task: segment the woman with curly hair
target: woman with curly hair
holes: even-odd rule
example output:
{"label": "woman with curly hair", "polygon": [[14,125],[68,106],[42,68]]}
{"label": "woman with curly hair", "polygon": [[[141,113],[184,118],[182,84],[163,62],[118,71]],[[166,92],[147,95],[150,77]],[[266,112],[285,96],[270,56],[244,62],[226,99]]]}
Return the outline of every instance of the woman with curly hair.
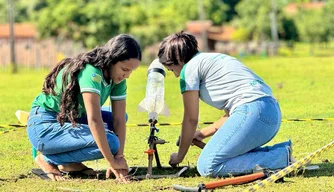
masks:
{"label": "woman with curly hair", "polygon": [[[130,36],[125,34],[121,34],[109,40],[105,45],[97,47],[89,52],[83,53],[71,58],[67,58],[59,62],[47,76],[43,84],[42,93],[37,96],[33,102],[29,117],[27,130],[29,139],[32,144],[41,154],[36,157],[35,161],[41,168],[46,176],[54,181],[63,180],[62,173],[67,172],[80,171],[86,174],[94,174],[95,171],[85,166],[82,162],[90,160],[100,159],[104,157],[109,166],[106,173],[107,179],[112,172],[120,182],[127,182],[128,167],[123,154],[125,141],[126,129],[126,80],[134,70],[138,68],[141,60],[141,49],[137,41]],[[109,96],[112,106],[112,112],[101,110],[101,106],[105,103]]]}

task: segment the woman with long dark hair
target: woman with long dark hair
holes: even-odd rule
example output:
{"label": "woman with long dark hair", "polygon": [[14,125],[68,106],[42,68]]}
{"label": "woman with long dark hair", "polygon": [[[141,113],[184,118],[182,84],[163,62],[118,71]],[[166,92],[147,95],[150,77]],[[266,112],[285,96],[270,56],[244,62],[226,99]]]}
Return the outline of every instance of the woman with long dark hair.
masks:
{"label": "woman with long dark hair", "polygon": [[[197,163],[197,169],[202,176],[220,177],[251,173],[259,166],[266,169],[278,169],[286,167],[295,160],[291,157],[291,141],[280,143],[273,146],[261,147],[263,145],[272,140],[279,130],[281,122],[281,112],[278,103],[272,94],[270,87],[256,74],[235,58],[224,54],[216,53],[201,53],[198,49],[198,44],[194,36],[183,32],[180,32],[166,37],[160,45],[158,56],[161,63],[169,70],[173,71],[176,77],[180,77],[180,87],[183,99],[184,109],[184,114],[182,124],[182,129],[179,148],[178,152],[171,155],[169,163],[173,165],[180,163],[184,158],[188,150],[193,138],[201,140],[207,137],[212,136],[202,151]],[[225,115],[211,125],[198,131],[196,129],[198,121],[199,107],[199,99],[212,106],[221,110],[225,110]]]}
{"label": "woman with long dark hair", "polygon": [[[127,182],[128,167],[123,154],[125,139],[126,117],[125,113],[126,105],[126,80],[135,69],[139,66],[141,59],[141,49],[137,41],[130,36],[125,34],[121,34],[109,40],[105,45],[97,47],[89,52],[83,53],[71,58],[67,58],[58,63],[47,76],[43,85],[42,93],[37,96],[33,102],[29,117],[27,130],[30,142],[41,154],[36,157],[35,161],[41,168],[44,172],[46,176],[55,181],[64,179],[61,173],[66,172],[80,171],[86,174],[94,174],[95,171],[85,166],[82,162],[90,160],[100,159],[104,157],[109,166],[106,173],[107,178],[112,172],[120,182]],[[106,101],[110,97],[112,108],[112,113],[109,111],[101,111],[101,107]]]}

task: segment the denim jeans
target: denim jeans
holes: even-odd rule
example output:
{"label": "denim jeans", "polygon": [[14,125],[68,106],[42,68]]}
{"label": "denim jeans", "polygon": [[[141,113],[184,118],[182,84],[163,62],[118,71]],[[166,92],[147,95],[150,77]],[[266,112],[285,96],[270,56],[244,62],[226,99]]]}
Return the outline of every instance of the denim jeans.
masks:
{"label": "denim jeans", "polygon": [[198,160],[197,165],[198,172],[203,176],[218,177],[223,177],[231,175],[238,175],[252,173],[253,169],[257,165],[263,168],[272,169],[279,169],[288,166],[291,147],[291,141],[280,143],[273,146],[259,147],[270,141],[278,132],[281,122],[281,114],[279,106],[276,100],[270,97],[263,97],[249,103],[247,103],[237,107],[226,121],[217,131],[208,142],[202,151]]}
{"label": "denim jeans", "polygon": [[[30,112],[27,129],[29,139],[34,148],[41,152],[46,162],[57,165],[65,165],[71,163],[77,163],[85,161],[104,158],[102,154],[98,148],[96,143],[87,124],[87,116],[82,116],[74,128],[70,122],[65,122],[63,126],[60,126],[56,119],[57,113],[43,109],[42,107],[33,107]],[[101,110],[103,120],[106,124],[105,128],[106,134],[110,149],[113,155],[117,153],[120,145],[118,137],[114,134],[112,124],[112,111]]]}

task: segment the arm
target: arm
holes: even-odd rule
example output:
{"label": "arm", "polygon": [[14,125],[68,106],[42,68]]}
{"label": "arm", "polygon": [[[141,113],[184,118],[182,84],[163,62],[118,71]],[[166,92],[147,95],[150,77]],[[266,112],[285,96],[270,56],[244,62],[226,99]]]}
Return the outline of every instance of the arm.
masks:
{"label": "arm", "polygon": [[126,123],[125,114],[126,104],[126,100],[119,100],[117,101],[112,101],[112,108],[113,116],[114,130],[116,134],[117,134],[120,141],[120,146],[119,150],[116,155],[122,157],[124,152],[125,141],[126,131]]}
{"label": "arm", "polygon": [[184,158],[188,150],[190,145],[192,142],[193,137],[197,127],[198,122],[199,106],[199,92],[197,91],[187,91],[183,93],[184,113],[184,115],[182,125],[182,130],[181,135],[180,144],[178,152],[178,159],[180,163]]}
{"label": "arm", "polygon": [[87,114],[88,125],[90,129],[96,143],[99,149],[109,165],[106,172],[106,177],[109,178],[111,171],[115,175],[117,180],[121,182],[128,182],[128,178],[124,177],[127,175],[128,167],[126,163],[125,159],[119,160],[115,159],[112,154],[107,139],[101,114],[100,107],[100,96],[95,93],[84,92],[82,93],[85,106]]}
{"label": "arm", "polygon": [[204,128],[199,131],[198,130],[198,134],[200,134],[200,136],[196,134],[195,133],[195,138],[199,140],[201,140],[205,138],[213,135],[225,122],[228,119],[229,115],[225,110],[226,114],[218,120],[212,124]]}
{"label": "arm", "polygon": [[100,97],[98,94],[89,92],[84,92],[82,94],[84,102],[87,115],[88,125],[90,129],[94,139],[99,149],[106,160],[108,162],[109,166],[113,167],[115,165],[114,158],[110,150],[109,143],[108,143],[101,114],[100,107]]}

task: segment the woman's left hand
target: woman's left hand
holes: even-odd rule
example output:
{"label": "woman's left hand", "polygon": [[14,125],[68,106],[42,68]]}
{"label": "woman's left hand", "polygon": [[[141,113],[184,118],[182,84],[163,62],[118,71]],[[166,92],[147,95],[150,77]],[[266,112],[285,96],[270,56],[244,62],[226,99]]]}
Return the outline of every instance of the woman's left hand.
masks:
{"label": "woman's left hand", "polygon": [[114,157],[116,161],[120,164],[125,165],[126,169],[127,171],[128,169],[128,167],[126,159],[125,160],[124,156],[117,156],[117,155]]}
{"label": "woman's left hand", "polygon": [[119,181],[121,183],[126,183],[130,182],[130,180],[128,176],[128,166],[126,161],[124,157],[125,156],[115,156],[114,158],[118,165],[123,168],[119,168],[114,169],[108,168],[107,170],[106,177],[109,178],[110,174],[110,170],[115,176],[117,181]]}
{"label": "woman's left hand", "polygon": [[182,162],[182,159],[181,161],[178,155],[178,153],[172,153],[170,157],[169,164],[173,167],[174,167],[178,164]]}

